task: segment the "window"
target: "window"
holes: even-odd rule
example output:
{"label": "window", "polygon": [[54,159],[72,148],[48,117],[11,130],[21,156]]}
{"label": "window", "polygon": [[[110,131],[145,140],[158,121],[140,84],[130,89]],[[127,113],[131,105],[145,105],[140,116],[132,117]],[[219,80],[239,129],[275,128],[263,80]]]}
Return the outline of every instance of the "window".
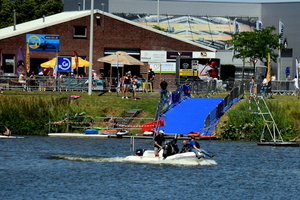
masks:
{"label": "window", "polygon": [[74,37],[87,37],[86,32],[86,28],[87,30],[86,26],[74,26]]}

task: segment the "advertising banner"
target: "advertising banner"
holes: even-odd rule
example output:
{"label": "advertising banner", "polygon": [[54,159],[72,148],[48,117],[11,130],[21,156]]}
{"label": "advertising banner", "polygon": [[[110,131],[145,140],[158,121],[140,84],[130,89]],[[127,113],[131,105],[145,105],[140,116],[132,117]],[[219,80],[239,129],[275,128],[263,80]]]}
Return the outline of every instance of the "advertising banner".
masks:
{"label": "advertising banner", "polygon": [[31,34],[26,34],[26,42],[28,43],[30,52],[31,51],[40,51],[55,52],[59,52],[60,44],[60,36],[58,35],[49,35]]}

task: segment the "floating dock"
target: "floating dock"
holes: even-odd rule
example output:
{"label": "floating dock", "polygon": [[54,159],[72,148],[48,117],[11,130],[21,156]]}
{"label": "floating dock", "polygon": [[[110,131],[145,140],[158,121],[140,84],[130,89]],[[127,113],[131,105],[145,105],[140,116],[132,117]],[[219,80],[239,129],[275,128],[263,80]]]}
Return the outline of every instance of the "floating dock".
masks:
{"label": "floating dock", "polygon": [[295,147],[299,147],[299,143],[295,142],[258,142],[257,145],[266,146],[288,146]]}

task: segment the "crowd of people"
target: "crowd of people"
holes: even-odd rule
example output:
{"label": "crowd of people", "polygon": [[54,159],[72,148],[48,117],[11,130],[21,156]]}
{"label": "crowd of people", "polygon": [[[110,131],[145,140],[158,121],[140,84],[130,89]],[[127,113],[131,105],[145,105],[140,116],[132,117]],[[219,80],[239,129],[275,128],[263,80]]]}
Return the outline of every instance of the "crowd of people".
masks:
{"label": "crowd of people", "polygon": [[[183,140],[182,143],[182,148],[180,152],[179,153],[194,152],[196,157],[199,159],[204,157],[204,155],[210,158],[214,157],[215,155],[209,153],[203,149],[200,149],[200,144],[196,141],[195,140],[195,136],[191,136],[191,137],[188,143],[186,140]],[[165,134],[163,130],[160,130],[154,139],[154,153],[155,157],[159,157],[159,152],[163,149],[163,145],[165,146],[168,144],[165,139],[164,134]],[[174,151],[174,153],[178,153],[177,151]],[[175,144],[177,140],[178,139],[175,139]],[[174,148],[174,143],[173,146]],[[171,141],[170,143],[172,143]]]}

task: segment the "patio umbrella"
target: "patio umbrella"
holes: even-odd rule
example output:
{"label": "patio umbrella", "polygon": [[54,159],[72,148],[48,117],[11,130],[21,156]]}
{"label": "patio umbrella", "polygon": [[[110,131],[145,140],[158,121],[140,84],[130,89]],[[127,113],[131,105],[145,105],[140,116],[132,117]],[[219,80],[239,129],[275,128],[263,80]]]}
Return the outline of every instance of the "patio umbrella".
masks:
{"label": "patio umbrella", "polygon": [[[102,62],[113,64],[112,63],[127,65],[144,65],[144,63],[135,58],[131,56],[127,53],[122,51],[118,51],[114,53],[114,54],[99,58],[97,61]],[[110,81],[111,83],[112,70],[112,66],[111,64],[110,75]],[[124,66],[122,69],[122,77],[124,73]]]}
{"label": "patio umbrella", "polygon": [[[56,64],[56,58],[54,58],[50,60],[39,65],[42,67],[47,68],[54,68]],[[78,57],[78,67],[89,67],[89,61],[85,60],[80,57]],[[76,68],[75,57],[72,57],[72,68],[74,69]]]}
{"label": "patio umbrella", "polygon": [[98,59],[97,61],[101,62],[110,63],[110,64],[115,63],[121,63],[125,65],[144,65],[144,63],[135,58],[131,56],[127,53],[126,52],[118,51],[111,55],[106,56]]}

